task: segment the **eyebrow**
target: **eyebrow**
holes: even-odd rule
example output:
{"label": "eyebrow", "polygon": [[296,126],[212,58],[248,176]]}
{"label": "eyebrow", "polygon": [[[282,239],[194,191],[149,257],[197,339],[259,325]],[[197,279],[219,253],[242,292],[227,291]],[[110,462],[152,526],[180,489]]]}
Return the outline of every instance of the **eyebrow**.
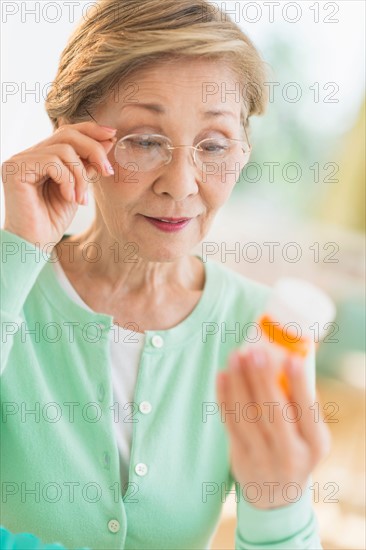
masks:
{"label": "eyebrow", "polygon": [[[136,107],[148,110],[148,111],[153,112],[160,115],[162,114],[166,114],[167,112],[163,105],[151,103],[135,103],[133,104],[129,104],[122,107],[121,111],[128,107]],[[220,108],[210,109],[211,110],[201,111],[202,117],[206,119],[215,117],[224,116],[230,116],[235,119],[238,117],[231,111],[219,109]]]}

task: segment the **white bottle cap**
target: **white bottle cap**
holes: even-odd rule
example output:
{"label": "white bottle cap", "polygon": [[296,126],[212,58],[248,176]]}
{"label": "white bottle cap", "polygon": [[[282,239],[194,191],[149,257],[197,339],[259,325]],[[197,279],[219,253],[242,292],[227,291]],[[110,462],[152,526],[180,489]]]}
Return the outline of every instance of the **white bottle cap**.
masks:
{"label": "white bottle cap", "polygon": [[[317,287],[310,283],[299,278],[294,278],[286,277],[278,280],[274,286],[265,310],[265,314],[269,316],[273,321],[279,322],[282,327],[290,323],[295,323],[301,327],[301,333],[303,337],[308,337],[314,335],[315,330],[321,340],[330,328],[327,324],[334,320],[336,313],[336,309],[334,304],[327,294]],[[313,328],[315,323],[318,323],[317,328]]]}

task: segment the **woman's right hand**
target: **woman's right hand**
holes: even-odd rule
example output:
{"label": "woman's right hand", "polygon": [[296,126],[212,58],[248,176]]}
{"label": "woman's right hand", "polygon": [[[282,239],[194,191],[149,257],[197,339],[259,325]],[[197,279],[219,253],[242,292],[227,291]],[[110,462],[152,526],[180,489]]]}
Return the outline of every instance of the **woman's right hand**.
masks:
{"label": "woman's right hand", "polygon": [[115,136],[116,130],[98,125],[93,121],[74,124],[66,124],[59,127],[52,136],[22,152],[15,155],[3,163],[2,170],[5,204],[5,218],[4,229],[42,248],[49,243],[58,243],[71,223],[78,209],[78,204],[87,204],[85,197],[89,183],[101,177],[113,175],[113,170],[107,156],[116,140]]}

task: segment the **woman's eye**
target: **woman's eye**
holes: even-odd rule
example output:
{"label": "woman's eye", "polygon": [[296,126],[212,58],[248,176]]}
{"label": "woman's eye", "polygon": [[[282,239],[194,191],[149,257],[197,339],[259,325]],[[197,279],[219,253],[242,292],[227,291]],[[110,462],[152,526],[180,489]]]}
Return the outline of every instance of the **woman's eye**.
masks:
{"label": "woman's eye", "polygon": [[158,142],[149,140],[137,140],[130,142],[133,144],[131,145],[137,146],[144,149],[150,149],[156,147],[160,145]]}
{"label": "woman's eye", "polygon": [[153,144],[154,146],[154,142],[143,140],[145,141],[141,141],[137,142],[139,146],[143,147],[144,148],[148,148],[152,146]]}
{"label": "woman's eye", "polygon": [[226,146],[218,143],[208,143],[203,146],[204,151],[209,152],[214,152],[212,153],[218,152],[222,152],[226,150],[227,148]]}

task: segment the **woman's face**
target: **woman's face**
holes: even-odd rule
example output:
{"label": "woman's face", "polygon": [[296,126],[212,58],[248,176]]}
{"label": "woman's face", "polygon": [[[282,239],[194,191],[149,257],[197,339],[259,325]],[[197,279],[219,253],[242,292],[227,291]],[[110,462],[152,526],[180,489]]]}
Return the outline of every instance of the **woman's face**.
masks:
{"label": "woman's face", "polygon": [[[193,149],[183,148],[174,150],[171,163],[149,172],[140,172],[122,168],[114,159],[114,147],[108,155],[116,175],[101,179],[93,185],[96,202],[110,233],[117,241],[135,243],[139,257],[151,261],[172,261],[190,253],[193,247],[204,239],[218,210],[228,200],[239,174],[216,174],[205,177],[193,161]],[[220,137],[243,139],[241,124],[242,103],[233,91],[238,86],[231,71],[221,62],[194,60],[186,60],[173,64],[160,64],[144,70],[127,82],[119,84],[117,92],[95,110],[94,115],[99,124],[117,128],[117,139],[133,133],[152,133],[164,135],[170,139],[173,145],[195,145],[203,139]],[[162,219],[171,218],[177,219],[189,218],[189,222],[178,224],[172,232],[172,224],[157,223],[148,218]],[[146,104],[159,106],[150,109]]]}

